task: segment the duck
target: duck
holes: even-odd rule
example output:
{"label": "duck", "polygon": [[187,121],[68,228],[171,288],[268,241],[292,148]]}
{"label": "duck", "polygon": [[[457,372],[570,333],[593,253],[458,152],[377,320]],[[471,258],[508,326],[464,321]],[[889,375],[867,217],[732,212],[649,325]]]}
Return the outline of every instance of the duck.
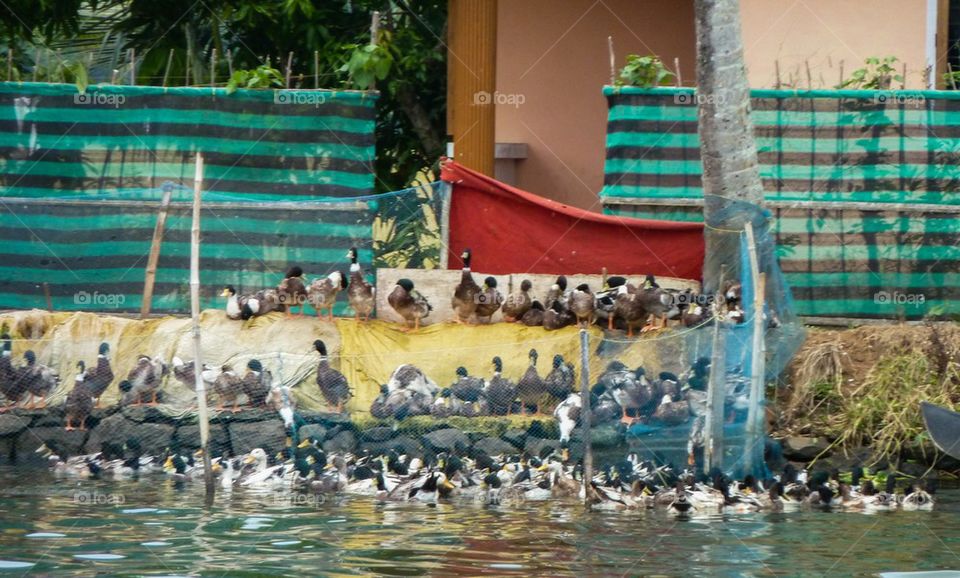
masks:
{"label": "duck", "polygon": [[[614,316],[623,320],[627,327],[627,337],[631,339],[635,327],[644,325],[649,315],[644,306],[644,301],[639,290],[628,283],[618,289],[618,293],[615,299],[614,312]],[[612,322],[607,329],[613,329]]]}
{"label": "duck", "polygon": [[499,310],[503,302],[503,297],[497,288],[497,279],[489,275],[485,280],[480,292],[476,295],[477,303],[474,313],[478,322],[485,317],[489,323],[492,319],[492,316]]}
{"label": "duck", "polygon": [[328,319],[332,321],[333,317],[333,309],[337,295],[340,291],[348,288],[349,283],[346,276],[339,271],[334,271],[324,278],[320,278],[313,280],[307,288],[307,299],[314,308],[318,318],[322,317],[323,310],[326,309],[328,313]]}
{"label": "duck", "polygon": [[607,278],[604,282],[601,290],[595,294],[595,313],[598,321],[606,320],[608,329],[612,331],[614,324],[616,298],[621,288],[628,283],[627,278],[620,276],[613,276]]}
{"label": "duck", "polygon": [[479,403],[484,394],[484,382],[482,378],[469,375],[465,367],[461,366],[456,369],[457,378],[451,386],[450,391],[453,397],[462,402],[468,404],[474,404]]}
{"label": "duck", "polygon": [[635,419],[629,416],[629,411],[634,410],[639,418],[639,412],[652,401],[653,388],[646,378],[642,367],[632,371],[619,361],[612,361],[598,380],[598,384],[602,384],[604,388],[613,398],[619,406],[622,413],[621,422],[628,425],[634,423]]}
{"label": "duck", "polygon": [[934,506],[934,500],[933,496],[934,486],[929,480],[925,489],[916,484],[909,485],[900,501],[901,508],[906,511],[928,510],[932,510]]}
{"label": "duck", "polygon": [[[196,390],[195,367],[193,360],[185,361],[178,356],[174,356],[171,361],[172,375],[184,386],[191,390]],[[211,387],[219,373],[216,369],[207,364],[202,364],[201,377],[207,387]]]}
{"label": "duck", "polygon": [[[666,327],[667,319],[667,314],[673,309],[674,303],[673,296],[658,285],[652,275],[648,275],[644,285],[639,292],[640,303],[647,314],[653,318],[650,321],[640,332],[645,332],[657,329],[662,329]],[[653,322],[657,319],[657,323]]]}
{"label": "duck", "polygon": [[467,323],[472,315],[476,312],[478,303],[477,297],[483,291],[473,278],[471,270],[471,266],[472,252],[468,247],[462,252],[461,257],[463,264],[461,279],[454,290],[454,294],[451,301],[451,305],[456,317],[454,321],[460,323]]}
{"label": "duck", "polygon": [[567,303],[567,308],[575,315],[577,323],[582,327],[586,327],[593,323],[595,316],[595,299],[587,284],[582,284],[577,286],[573,292],[569,295]]}
{"label": "duck", "polygon": [[437,394],[441,388],[421,370],[412,364],[402,364],[396,368],[390,377],[387,384],[389,393],[402,389],[409,390],[431,398]]}
{"label": "duck", "polygon": [[404,278],[399,280],[387,298],[388,303],[405,322],[408,327],[412,321],[414,330],[419,330],[422,319],[427,317],[432,312],[432,307],[424,296],[416,290],[413,281]]}
{"label": "duck", "polygon": [[574,369],[572,364],[566,362],[561,354],[555,354],[552,361],[552,368],[544,380],[546,392],[558,403],[566,399],[574,389],[575,383]]}
{"label": "duck", "polygon": [[544,322],[544,314],[545,312],[543,304],[537,300],[533,300],[529,309],[522,315],[518,321],[524,325],[529,327],[542,326]]}
{"label": "duck", "polygon": [[226,313],[228,318],[234,320],[247,320],[253,317],[261,316],[271,312],[284,309],[276,290],[270,289],[261,290],[249,295],[239,295],[233,286],[229,285],[222,289],[220,296],[227,298]]}
{"label": "duck", "polygon": [[238,295],[236,290],[233,286],[229,285],[221,290],[220,297],[227,297],[226,310],[226,314],[229,319],[236,320],[242,319],[243,312],[243,308],[246,302],[247,297]]}
{"label": "duck", "polygon": [[485,396],[488,406],[491,415],[508,415],[511,411],[514,400],[517,394],[517,388],[515,384],[508,379],[502,376],[502,362],[501,357],[497,356],[492,359],[493,374],[486,384],[485,389]]}
{"label": "duck", "polygon": [[390,391],[388,386],[388,390],[385,398],[383,410],[378,410],[378,413],[385,414],[386,417],[392,417],[399,421],[411,416],[426,415],[433,413],[435,404],[434,396],[411,389],[403,388]]}
{"label": "duck", "polygon": [[517,383],[516,392],[521,402],[521,415],[527,415],[526,410],[527,406],[533,405],[535,408],[534,415],[540,415],[540,409],[539,407],[541,399],[546,393],[546,386],[543,380],[540,376],[536,366],[538,358],[538,353],[535,349],[531,349],[528,354],[530,364],[526,371]]}
{"label": "duck", "polygon": [[557,405],[554,411],[554,416],[559,425],[560,436],[559,441],[563,444],[569,443],[571,435],[573,431],[579,423],[581,415],[582,405],[582,396],[578,393],[571,393],[564,401]]}
{"label": "duck", "polygon": [[94,407],[93,395],[87,382],[84,375],[83,361],[79,361],[77,365],[78,372],[73,389],[68,394],[65,404],[65,430],[70,431],[75,428],[85,432],[86,426],[86,421]]}
{"label": "duck", "polygon": [[4,411],[9,407],[15,406],[20,400],[23,394],[23,390],[19,390],[20,385],[16,378],[16,372],[12,363],[12,341],[10,336],[6,330],[7,325],[4,325],[2,334],[0,334],[0,392],[3,396],[7,406],[0,407],[0,411]]}
{"label": "duck", "polygon": [[246,394],[250,406],[255,408],[264,406],[272,385],[272,375],[270,371],[263,368],[262,363],[256,359],[250,359],[247,364],[247,372],[241,381],[242,392]]}
{"label": "duck", "polygon": [[325,343],[321,340],[315,340],[314,346],[320,357],[316,373],[316,382],[328,406],[335,408],[338,414],[343,412],[344,406],[351,397],[351,391],[347,380],[343,374],[329,365],[327,350]]}
{"label": "duck", "polygon": [[350,261],[350,277],[347,289],[348,301],[355,314],[355,319],[359,321],[361,317],[367,322],[374,309],[376,298],[376,287],[367,281],[358,261],[358,253],[356,248],[352,247],[348,252],[347,256]]}
{"label": "duck", "polygon": [[391,392],[386,384],[381,384],[378,396],[374,400],[371,404],[370,411],[371,416],[377,419],[386,419],[392,416],[392,410],[388,404],[389,397]]}
{"label": "duck", "polygon": [[676,426],[684,423],[689,419],[690,413],[689,404],[685,398],[675,402],[669,394],[664,394],[660,403],[657,407],[652,416],[653,420],[664,424],[668,426]]}
{"label": "duck", "polygon": [[91,394],[95,400],[95,407],[99,408],[101,404],[101,397],[105,392],[114,379],[114,374],[111,367],[109,356],[110,349],[108,343],[104,342],[99,345],[98,352],[97,365],[92,368],[81,370],[84,380],[87,384]]}
{"label": "duck", "polygon": [[542,326],[547,330],[557,330],[576,323],[576,316],[564,307],[560,300],[554,300],[547,310],[544,312]]}
{"label": "duck", "polygon": [[144,396],[149,396],[151,401],[145,405],[156,405],[159,391],[162,381],[168,370],[166,364],[158,358],[153,359],[145,355],[140,355],[133,369],[129,372],[126,380],[131,387],[130,397],[133,401],[133,405],[141,405]]}
{"label": "duck", "polygon": [[521,283],[519,291],[510,294],[503,303],[502,310],[504,321],[511,322],[521,321],[524,316],[532,307],[533,301],[529,293],[532,288],[532,284],[530,280],[524,279]]}
{"label": "duck", "polygon": [[443,472],[431,472],[415,481],[407,492],[407,500],[434,504],[438,502],[442,491],[452,491],[455,487]]}
{"label": "duck", "polygon": [[559,302],[562,308],[566,306],[567,296],[566,292],[568,283],[566,278],[564,275],[560,275],[548,291],[548,292],[544,301],[545,308],[551,308],[555,302]]}
{"label": "duck", "polygon": [[292,308],[300,306],[299,316],[303,316],[304,312],[304,304],[307,299],[307,290],[305,282],[303,278],[303,270],[298,266],[292,266],[287,272],[284,278],[276,289],[280,304],[284,305],[288,317],[292,316]]}
{"label": "duck", "polygon": [[36,355],[31,349],[24,353],[25,364],[17,369],[17,379],[28,396],[25,408],[34,409],[38,407],[36,398],[39,398],[39,408],[46,407],[46,397],[58,386],[59,378],[54,370],[45,365],[37,363]]}
{"label": "duck", "polygon": [[238,404],[239,396],[243,391],[242,378],[234,371],[232,365],[225,364],[220,367],[220,370],[213,381],[212,388],[218,397],[217,411],[223,411],[227,403],[232,405],[232,413],[239,411]]}

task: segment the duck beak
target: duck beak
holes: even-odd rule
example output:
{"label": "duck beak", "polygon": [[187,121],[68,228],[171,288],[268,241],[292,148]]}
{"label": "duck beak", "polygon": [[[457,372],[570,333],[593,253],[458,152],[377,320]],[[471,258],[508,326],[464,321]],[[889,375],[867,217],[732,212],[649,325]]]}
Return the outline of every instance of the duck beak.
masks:
{"label": "duck beak", "polygon": [[442,485],[445,489],[449,490],[453,490],[456,486],[449,481],[449,479],[445,479]]}
{"label": "duck beak", "polygon": [[570,457],[569,450],[568,448],[563,448],[561,452],[561,458],[563,462],[565,462],[569,461]]}
{"label": "duck beak", "polygon": [[166,460],[163,465],[163,469],[169,469],[173,468],[173,463],[172,456],[169,456]]}
{"label": "duck beak", "polygon": [[225,297],[229,296],[229,292],[225,289],[221,291],[220,295],[221,297]]}
{"label": "duck beak", "polygon": [[537,469],[537,471],[546,471],[548,468],[548,464],[545,463],[535,469]]}
{"label": "duck beak", "polygon": [[304,439],[303,441],[298,444],[297,448],[300,449],[304,449],[310,445],[310,443],[309,439]]}
{"label": "duck beak", "polygon": [[256,461],[254,457],[250,455],[248,455],[243,458],[242,463],[247,464],[251,464],[255,462]]}
{"label": "duck beak", "polygon": [[215,463],[211,465],[211,471],[214,473],[219,473],[223,470],[219,463]]}

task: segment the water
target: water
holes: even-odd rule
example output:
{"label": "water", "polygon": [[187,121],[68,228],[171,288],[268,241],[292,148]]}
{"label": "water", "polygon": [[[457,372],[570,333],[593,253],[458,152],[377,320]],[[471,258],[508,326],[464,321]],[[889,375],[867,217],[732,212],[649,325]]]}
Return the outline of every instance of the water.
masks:
{"label": "water", "polygon": [[874,515],[818,512],[728,515],[681,521],[662,513],[585,513],[575,504],[526,503],[506,510],[469,503],[443,504],[436,507],[404,503],[376,504],[370,499],[346,497],[317,501],[313,497],[246,493],[218,494],[212,507],[204,509],[202,487],[194,483],[179,487],[162,478],[123,482],[56,480],[44,471],[0,469],[0,576],[291,576],[420,575],[559,576],[765,576],[876,575],[881,572],[960,569],[960,490],[942,491],[935,512],[898,512]]}

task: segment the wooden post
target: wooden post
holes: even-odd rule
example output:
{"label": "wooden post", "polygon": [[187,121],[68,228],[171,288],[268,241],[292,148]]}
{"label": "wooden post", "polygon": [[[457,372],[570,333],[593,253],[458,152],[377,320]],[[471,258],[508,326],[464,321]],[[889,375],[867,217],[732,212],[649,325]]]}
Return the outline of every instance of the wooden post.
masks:
{"label": "wooden post", "polygon": [[456,160],[466,166],[490,176],[494,176],[495,162],[495,121],[496,107],[493,101],[496,94],[497,0],[449,0],[448,28],[447,121],[448,132],[457,145]]}
{"label": "wooden post", "polygon": [[169,52],[166,66],[163,78],[162,87],[166,88],[168,84],[169,73],[171,68],[175,49],[171,48]]}
{"label": "wooden post", "polygon": [[679,57],[675,57],[674,62],[676,82],[676,87],[683,87],[682,75],[680,65]]}
{"label": "wooden post", "polygon": [[128,53],[129,57],[130,69],[130,85],[136,85],[136,84],[135,48],[130,48]]}
{"label": "wooden post", "polygon": [[315,89],[319,89],[319,51],[314,50],[314,73]]}
{"label": "wooden post", "polygon": [[[379,10],[372,13],[370,33],[370,45],[375,46],[378,44],[380,14]],[[376,90],[376,79],[375,76],[370,87],[370,90]]]}
{"label": "wooden post", "polygon": [[200,309],[199,289],[200,287],[199,270],[200,220],[201,196],[203,184],[203,158],[201,153],[197,153],[195,175],[191,235],[190,283],[191,297],[191,312],[193,331],[195,384],[198,406],[198,417],[200,429],[200,447],[203,457],[205,487],[208,500],[212,500],[214,492],[214,483],[209,448],[209,427],[206,397],[206,387],[202,377],[203,367],[201,352]]}
{"label": "wooden post", "polygon": [[213,48],[211,51],[210,74],[210,85],[213,93],[215,92],[216,82],[216,75],[217,53],[217,49]]}
{"label": "wooden post", "polygon": [[185,79],[185,83],[184,86],[190,86],[191,63],[192,59],[192,51],[188,45],[186,52]]}
{"label": "wooden post", "polygon": [[725,332],[723,326],[725,322],[720,310],[722,302],[723,288],[726,272],[726,265],[720,265],[719,282],[713,306],[714,322],[714,332],[712,348],[710,376],[708,384],[708,392],[704,434],[704,453],[703,472],[709,472],[713,467],[722,468],[724,411],[726,371],[725,364]]}
{"label": "wooden post", "polygon": [[751,281],[754,293],[753,310],[754,320],[751,356],[750,393],[744,443],[745,473],[754,475],[755,463],[755,445],[763,434],[762,429],[758,429],[759,424],[757,417],[761,412],[761,398],[763,394],[764,372],[763,363],[764,324],[763,320],[764,286],[765,279],[759,268],[753,226],[749,220],[745,225],[745,230]]}
{"label": "wooden post", "polygon": [[228,67],[228,78],[232,77],[234,72],[233,61],[235,50],[227,49],[225,53],[226,58]]}
{"label": "wooden post", "polygon": [[291,71],[292,67],[293,51],[288,52],[288,58],[286,63],[285,78],[285,87],[290,89]]}
{"label": "wooden post", "polygon": [[7,55],[7,81],[13,81],[12,75],[13,65],[13,47],[9,47]]}
{"label": "wooden post", "polygon": [[40,63],[40,50],[38,46],[35,50],[35,63],[32,78],[33,82],[36,82],[38,78],[38,71]]}
{"label": "wooden post", "polygon": [[809,61],[805,59],[804,63],[805,65],[806,74],[808,83],[808,90],[812,90],[813,89],[812,84],[812,76],[809,64]]}
{"label": "wooden post", "polygon": [[907,64],[904,62],[903,64],[902,71],[901,90],[906,89],[907,68]]}
{"label": "wooden post", "polygon": [[616,82],[616,75],[615,54],[612,36],[608,36],[608,49],[609,55],[610,77],[610,85],[614,86]]}
{"label": "wooden post", "polygon": [[778,59],[775,59],[775,88],[780,89],[782,85],[781,82],[780,68]]}
{"label": "wooden post", "polygon": [[140,313],[141,319],[145,319],[150,314],[154,289],[156,272],[168,210],[173,188],[173,183],[168,182],[163,184],[163,193],[153,236],[145,274],[145,281]]}
{"label": "wooden post", "polygon": [[42,285],[43,289],[48,312],[53,312],[52,298],[48,282],[43,282]]}
{"label": "wooden post", "polygon": [[593,469],[593,462],[591,438],[591,415],[589,365],[589,334],[586,329],[580,329],[579,334],[580,338],[581,362],[580,374],[581,378],[581,398],[582,402],[581,413],[581,437],[583,445],[583,472],[584,494],[584,503],[589,509],[589,485],[592,481]]}

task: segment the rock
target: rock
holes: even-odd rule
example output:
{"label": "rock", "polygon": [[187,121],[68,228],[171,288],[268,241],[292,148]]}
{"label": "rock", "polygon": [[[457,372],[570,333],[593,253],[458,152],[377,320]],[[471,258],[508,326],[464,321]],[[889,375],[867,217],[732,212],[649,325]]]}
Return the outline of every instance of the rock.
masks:
{"label": "rock", "polygon": [[[22,415],[28,418],[32,417],[32,422],[31,427],[63,427],[65,424],[65,415],[62,407],[56,407],[38,412],[24,412]],[[91,417],[94,417],[92,412]]]}
{"label": "rock", "polygon": [[140,405],[138,406],[124,406],[120,413],[128,419],[140,423],[147,422],[172,424],[176,419],[163,413],[158,406],[152,406]]}
{"label": "rock", "polygon": [[312,437],[317,440],[322,441],[326,439],[327,429],[322,425],[318,423],[312,423],[300,427],[298,431],[298,437],[300,441],[302,441]]}
{"label": "rock", "polygon": [[16,438],[12,437],[8,437],[6,438],[0,438],[0,464],[8,464],[13,463],[13,455],[16,442]]}
{"label": "rock", "polygon": [[534,420],[530,425],[527,431],[527,437],[535,437],[545,439],[556,437],[558,437],[558,432],[554,431],[555,427],[545,425],[541,420]]}
{"label": "rock", "polygon": [[378,427],[374,427],[361,432],[361,440],[369,442],[381,442],[386,441],[394,437],[396,433],[392,428],[384,426],[380,426]]}
{"label": "rock", "polygon": [[818,437],[794,436],[783,439],[783,453],[786,458],[793,461],[809,462],[825,451],[830,446],[826,439]]}
{"label": "rock", "polygon": [[235,413],[228,411],[223,411],[217,414],[217,419],[225,423],[254,422],[267,421],[279,418],[279,414],[275,411],[271,409],[259,408],[244,408]]}
{"label": "rock", "polygon": [[104,419],[92,430],[84,448],[85,453],[94,453],[100,451],[102,443],[109,440],[121,444],[126,443],[128,439],[136,439],[140,442],[142,453],[147,454],[159,454],[169,447],[175,428],[171,425],[146,422],[136,422],[126,418],[123,413],[116,413]]}
{"label": "rock", "polygon": [[503,439],[491,437],[487,437],[479,440],[474,444],[474,448],[485,453],[490,456],[495,456],[507,454],[515,454],[518,448]]}
{"label": "rock", "polygon": [[444,428],[422,435],[421,440],[425,448],[437,453],[444,452],[452,452],[456,450],[464,450],[469,447],[469,439],[467,435],[458,429],[454,428]]}
{"label": "rock", "polygon": [[88,432],[76,430],[67,431],[62,427],[43,427],[41,428],[33,428],[17,437],[15,450],[18,461],[29,461],[35,459],[44,459],[35,453],[41,444],[53,445],[69,456],[81,455]]}
{"label": "rock", "polygon": [[[591,445],[595,448],[608,448],[615,447],[624,442],[623,429],[617,424],[606,424],[591,429]],[[571,441],[582,441],[582,429],[578,427],[571,433]]]}
{"label": "rock", "polygon": [[554,451],[558,451],[560,447],[560,443],[559,440],[528,437],[524,446],[524,451],[525,451],[532,456],[544,456]]}
{"label": "rock", "polygon": [[[178,427],[174,435],[173,440],[183,451],[199,449],[200,445],[200,429],[198,424],[189,424]],[[224,425],[211,423],[210,428],[209,447],[211,456],[217,456],[231,451],[232,449],[226,427]]]}
{"label": "rock", "polygon": [[376,456],[394,450],[400,455],[406,454],[409,458],[416,457],[422,457],[424,453],[421,445],[415,440],[408,436],[399,436],[390,440],[374,442],[361,442],[360,449],[369,451],[371,455]]}
{"label": "rock", "polygon": [[28,427],[32,420],[30,417],[17,415],[8,413],[6,414],[0,414],[0,437],[14,436],[18,434]]}
{"label": "rock", "polygon": [[501,436],[501,438],[514,446],[518,450],[523,448],[528,433],[524,430],[518,429],[507,429]]}
{"label": "rock", "polygon": [[344,428],[322,444],[323,450],[327,453],[339,453],[354,452],[357,448],[357,438],[353,431]]}
{"label": "rock", "polygon": [[[256,448],[262,448],[271,457],[286,447],[287,439],[287,433],[282,420],[275,417],[272,419],[254,422],[245,421],[232,423],[227,427],[233,455],[238,456],[243,455]],[[271,412],[273,416],[277,416],[275,412]]]}

